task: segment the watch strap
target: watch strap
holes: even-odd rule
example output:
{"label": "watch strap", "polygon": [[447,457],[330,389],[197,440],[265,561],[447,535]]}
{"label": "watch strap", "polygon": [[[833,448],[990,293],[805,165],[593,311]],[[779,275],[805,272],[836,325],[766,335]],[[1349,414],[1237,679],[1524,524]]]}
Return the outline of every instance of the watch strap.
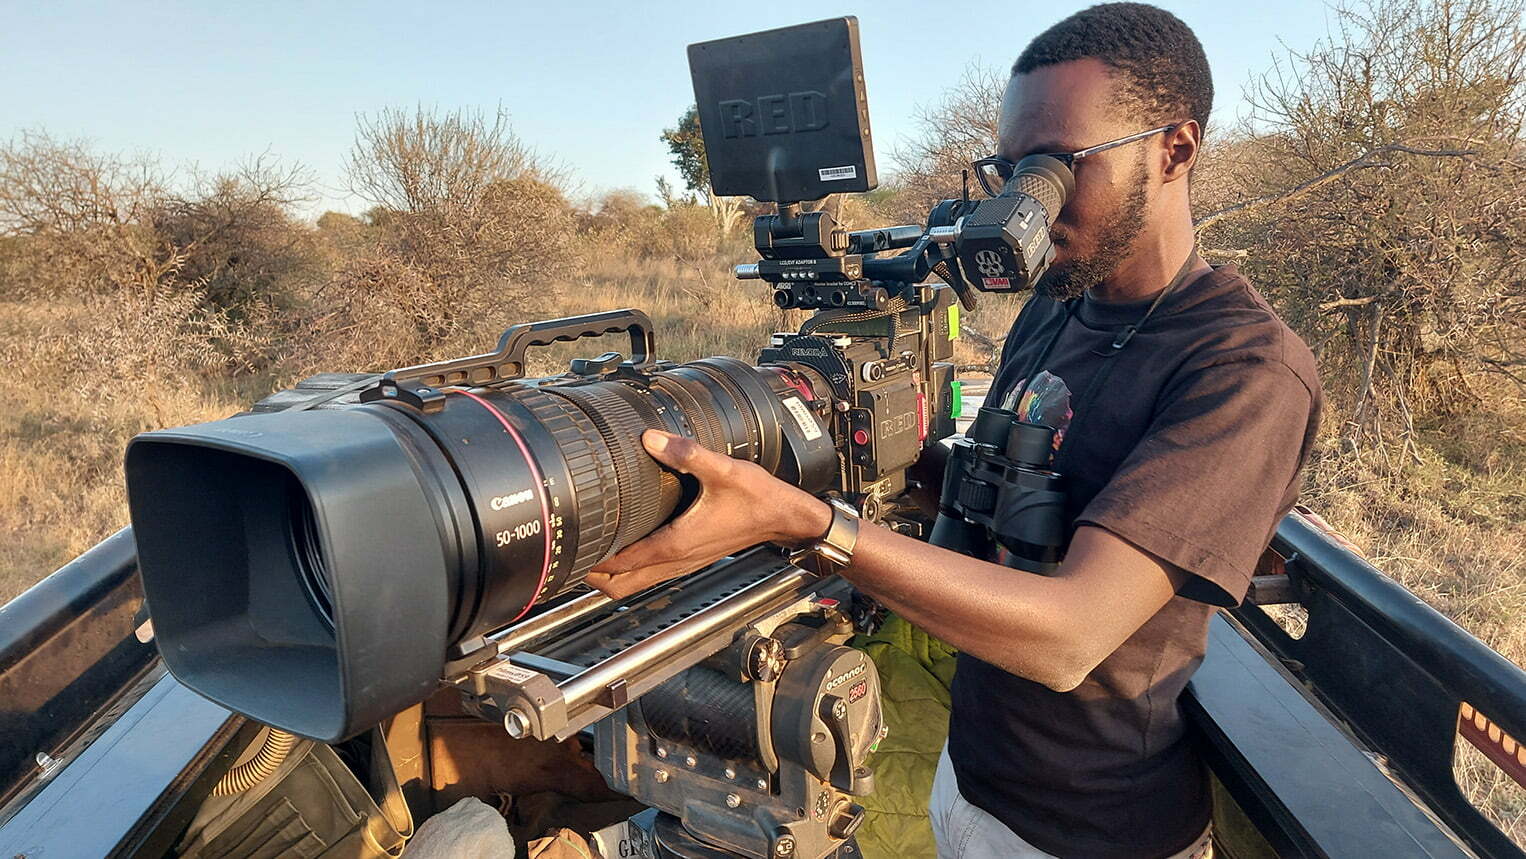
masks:
{"label": "watch strap", "polygon": [[857,513],[846,505],[834,499],[828,502],[832,509],[832,518],[826,533],[809,548],[827,561],[839,567],[845,567],[850,564],[858,537],[861,520]]}

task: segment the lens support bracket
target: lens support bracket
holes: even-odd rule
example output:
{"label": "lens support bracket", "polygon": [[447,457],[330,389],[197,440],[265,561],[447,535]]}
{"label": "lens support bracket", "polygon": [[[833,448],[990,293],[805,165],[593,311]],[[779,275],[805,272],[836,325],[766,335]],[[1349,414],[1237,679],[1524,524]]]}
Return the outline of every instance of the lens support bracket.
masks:
{"label": "lens support bracket", "polygon": [[[494,656],[484,661],[479,651],[447,667],[447,682],[464,692],[473,707],[500,713],[511,736],[564,740],[619,709],[654,687],[727,647],[739,630],[763,614],[809,599],[830,581],[793,565],[769,547],[759,547],[674,583],[666,584],[619,604],[596,592],[582,595],[485,638]],[[632,630],[632,612],[646,615]],[[612,649],[610,641],[629,643],[625,648]]]}

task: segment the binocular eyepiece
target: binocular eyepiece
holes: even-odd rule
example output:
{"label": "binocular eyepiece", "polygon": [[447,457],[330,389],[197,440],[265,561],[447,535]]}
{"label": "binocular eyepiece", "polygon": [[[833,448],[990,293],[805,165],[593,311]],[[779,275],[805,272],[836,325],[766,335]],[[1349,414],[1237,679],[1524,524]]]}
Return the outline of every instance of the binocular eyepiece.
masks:
{"label": "binocular eyepiece", "polygon": [[1046,469],[1052,456],[1055,431],[1052,427],[1022,421],[1010,410],[993,407],[982,407],[966,436],[974,442],[1001,454],[1020,465],[1036,469]]}

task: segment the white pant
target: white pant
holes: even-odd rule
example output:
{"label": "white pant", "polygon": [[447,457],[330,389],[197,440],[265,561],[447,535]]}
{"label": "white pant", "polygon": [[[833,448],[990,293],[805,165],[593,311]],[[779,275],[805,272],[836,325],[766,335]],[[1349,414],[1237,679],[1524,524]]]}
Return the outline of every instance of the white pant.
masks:
{"label": "white pant", "polygon": [[[929,815],[937,846],[937,859],[1057,859],[1053,855],[1038,849],[1014,833],[1003,823],[987,812],[972,805],[959,792],[946,743],[938,764],[929,805]],[[1212,859],[1211,824],[1198,840],[1170,859]]]}

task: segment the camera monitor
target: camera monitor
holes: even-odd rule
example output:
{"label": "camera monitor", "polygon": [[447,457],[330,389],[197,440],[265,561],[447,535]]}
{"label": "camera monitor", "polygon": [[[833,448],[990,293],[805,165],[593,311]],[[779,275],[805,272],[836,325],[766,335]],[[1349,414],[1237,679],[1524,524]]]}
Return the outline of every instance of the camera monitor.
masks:
{"label": "camera monitor", "polygon": [[869,191],[877,186],[856,17],[844,17],[689,45],[688,52],[696,102],[714,193],[720,196],[750,196],[760,201],[795,202],[818,199],[832,193]]}

